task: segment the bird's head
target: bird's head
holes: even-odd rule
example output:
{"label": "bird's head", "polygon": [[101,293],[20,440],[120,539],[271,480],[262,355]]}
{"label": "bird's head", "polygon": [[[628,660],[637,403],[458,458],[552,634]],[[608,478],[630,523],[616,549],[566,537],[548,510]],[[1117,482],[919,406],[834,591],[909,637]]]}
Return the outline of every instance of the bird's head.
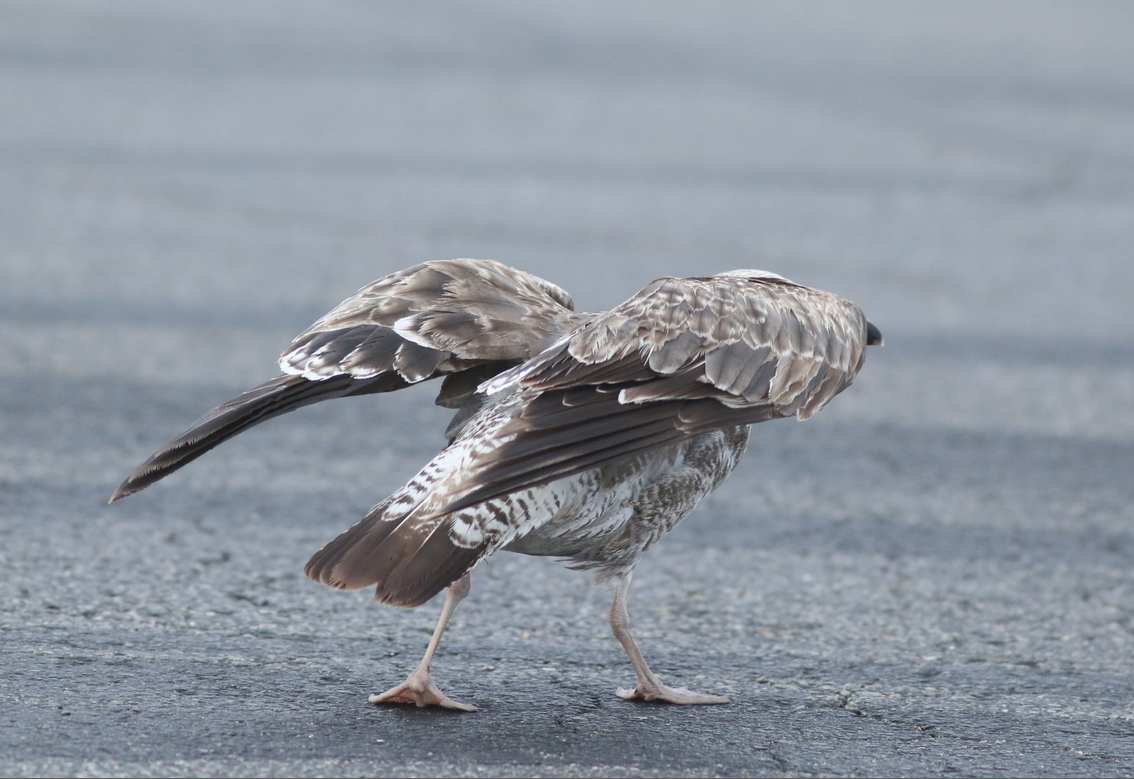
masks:
{"label": "bird's head", "polygon": [[867,321],[867,333],[866,344],[869,346],[876,345],[880,346],[884,344],[883,336],[879,328],[871,322]]}

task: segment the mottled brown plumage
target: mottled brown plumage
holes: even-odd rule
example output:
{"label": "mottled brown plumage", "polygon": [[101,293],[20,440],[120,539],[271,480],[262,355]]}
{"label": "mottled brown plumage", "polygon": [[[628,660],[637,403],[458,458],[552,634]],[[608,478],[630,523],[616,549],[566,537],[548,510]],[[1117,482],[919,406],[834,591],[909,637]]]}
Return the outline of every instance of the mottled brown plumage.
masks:
{"label": "mottled brown plumage", "polygon": [[625,599],[636,560],[736,468],[754,422],[793,416],[808,418],[849,385],[862,365],[867,344],[882,343],[879,332],[851,302],[762,271],[737,271],[691,279],[661,278],[607,313],[574,313],[569,295],[550,283],[491,261],[453,260],[427,263],[387,276],[359,291],[298,337],[280,359],[283,375],[217,408],[139,467],[117,490],[111,501],[140,490],[251,425],[321,399],[389,391],[443,375],[438,404],[458,410],[447,434],[451,443],[402,488],[311,558],[306,575],[331,587],[351,589],[375,585],[378,600],[400,606],[418,606],[448,586],[449,596],[424,661],[405,683],[372,700],[471,709],[446,698],[432,682],[428,667],[447,618],[468,589],[468,574],[479,560],[499,549],[564,558],[572,567],[594,569],[616,587],[610,625],[636,668],[638,687],[619,695],[680,703],[721,703],[727,699],[666,688],[650,671],[629,633]]}

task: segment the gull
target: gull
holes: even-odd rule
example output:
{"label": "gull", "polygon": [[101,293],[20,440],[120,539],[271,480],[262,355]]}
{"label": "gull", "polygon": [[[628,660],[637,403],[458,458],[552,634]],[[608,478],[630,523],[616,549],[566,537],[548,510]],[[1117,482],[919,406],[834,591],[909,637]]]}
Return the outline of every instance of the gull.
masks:
{"label": "gull", "polygon": [[491,260],[455,259],[427,262],[386,276],[362,288],[297,337],[280,357],[281,375],[212,410],[135,470],[112,495],[112,502],[143,489],[253,425],[309,404],[332,398],[382,393],[441,377],[437,404],[457,411],[445,434],[449,444],[400,489],[311,557],[305,575],[332,588],[352,590],[375,585],[377,601],[401,607],[417,607],[447,589],[445,603],[423,659],[403,683],[368,699],[373,703],[410,703],[472,712],[476,706],[452,701],[431,678],[432,657],[455,607],[469,593],[471,569],[498,550],[559,558],[575,569],[591,570],[614,591],[608,622],[638,676],[635,688],[616,690],[620,698],[687,704],[726,704],[729,698],[668,687],[652,672],[631,634],[627,598],[633,571],[642,555],[696,507],[738,465],[754,423],[789,417],[807,419],[850,385],[863,364],[866,346],[882,344],[881,333],[852,302],[761,270],[737,270],[694,278],[661,277],[606,313],[576,313],[569,293],[548,281]]}

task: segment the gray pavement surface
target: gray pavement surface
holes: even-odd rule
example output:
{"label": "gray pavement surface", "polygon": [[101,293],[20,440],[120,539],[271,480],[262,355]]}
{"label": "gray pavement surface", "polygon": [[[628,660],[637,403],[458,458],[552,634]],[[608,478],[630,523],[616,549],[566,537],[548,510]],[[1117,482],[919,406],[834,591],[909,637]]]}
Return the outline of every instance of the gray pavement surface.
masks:
{"label": "gray pavement surface", "polygon": [[[453,2],[435,3],[0,0],[0,775],[163,776],[635,776],[846,775],[1105,776],[1134,774],[1134,155],[1134,5],[1120,2],[882,3]],[[104,502],[125,473],[208,408],[273,375],[275,357],[293,335],[365,282],[428,258],[491,257],[547,277],[573,292],[580,309],[608,308],[657,276],[760,267],[855,299],[886,334],[853,388],[810,422],[761,424],[739,472],[640,564],[630,608],[645,652],[664,679],[733,697],[730,706],[687,708],[626,703],[613,696],[633,675],[604,621],[609,594],[552,561],[501,554],[480,570],[445,639],[435,670],[447,693],[483,707],[474,715],[369,706],[365,695],[399,681],[419,660],[440,603],[402,612],[303,579],[306,557],[398,486],[440,446],[445,417],[427,388],[309,408],[245,434],[157,486],[112,507]]]}

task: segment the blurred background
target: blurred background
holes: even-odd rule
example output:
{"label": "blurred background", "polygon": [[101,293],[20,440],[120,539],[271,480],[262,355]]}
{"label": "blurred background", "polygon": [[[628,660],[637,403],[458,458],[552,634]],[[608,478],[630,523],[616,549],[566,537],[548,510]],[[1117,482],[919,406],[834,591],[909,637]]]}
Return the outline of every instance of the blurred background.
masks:
{"label": "blurred background", "polygon": [[[874,365],[865,375],[904,395],[903,421],[1000,422],[1034,431],[1134,435],[1131,376],[1134,138],[1134,12],[1123,2],[994,4],[667,2],[477,3],[3,1],[0,11],[0,310],[7,332],[0,370],[25,376],[40,369],[94,378],[139,371],[149,379],[247,369],[233,385],[260,378],[289,337],[366,281],[425,259],[487,256],[543,275],[572,291],[581,309],[606,309],[661,274],[704,274],[741,267],[766,269],[852,298],[879,322],[895,352],[915,343],[920,377],[960,379],[950,392]],[[156,365],[147,341],[159,329],[193,349],[211,326],[248,328],[271,337],[220,365],[212,344],[196,364]],[[1017,373],[978,390],[972,373],[1005,358]],[[115,340],[115,360],[94,357],[83,338]],[[1076,370],[1045,375],[1042,365],[1072,359]]]}
{"label": "blurred background", "polygon": [[[1126,2],[817,2],[509,1],[381,3],[346,0],[0,0],[0,638],[21,649],[23,681],[10,684],[9,772],[45,770],[39,755],[83,754],[36,740],[75,689],[83,690],[94,720],[104,711],[106,624],[128,625],[161,661],[135,660],[136,694],[170,688],[168,643],[228,635],[223,651],[263,657],[263,644],[238,644],[255,622],[262,642],[329,621],[364,647],[376,625],[406,645],[395,669],[341,663],[326,674],[352,683],[325,692],[334,701],[401,674],[434,616],[385,610],[302,582],[305,557],[405,479],[440,446],[444,420],[428,390],[307,410],[242,436],[145,494],[108,509],[100,504],[136,464],[208,408],[275,374],[274,360],[294,335],[369,280],[432,258],[489,257],[545,277],[572,292],[579,310],[608,309],[660,275],[703,275],[736,268],[764,269],[854,299],[885,334],[854,387],[808,425],[761,426],[744,468],[659,551],[639,621],[649,644],[675,646],[668,669],[726,628],[691,599],[729,590],[742,633],[768,641],[727,640],[705,672],[742,702],[770,678],[805,708],[823,696],[800,680],[799,657],[811,657],[827,693],[891,695],[869,704],[892,722],[949,708],[843,670],[845,661],[895,663],[876,679],[923,679],[926,662],[955,677],[956,728],[1004,727],[1025,743],[1060,711],[1085,733],[1134,718],[1124,674],[1131,643],[1134,545],[1134,5]],[[602,618],[607,596],[550,564],[509,559],[496,570],[512,590],[474,592],[453,625],[454,654],[554,623],[577,657],[613,662],[611,681],[627,682]],[[1025,701],[1023,684],[968,697],[988,669],[1063,668]],[[873,763],[838,762],[852,747],[832,736],[832,763],[797,754],[772,765],[787,771],[887,770]],[[648,632],[664,616],[694,613],[696,630]],[[1117,735],[1094,753],[1104,774],[1128,742]],[[192,756],[203,726],[170,713]],[[447,660],[462,700],[479,677]],[[764,764],[748,753],[728,770],[751,773]],[[941,768],[917,762],[887,764],[900,774]],[[998,606],[952,612],[995,591]],[[99,730],[109,754],[118,754],[119,730]],[[289,607],[250,607],[231,592]],[[821,733],[830,711],[810,708]]]}

